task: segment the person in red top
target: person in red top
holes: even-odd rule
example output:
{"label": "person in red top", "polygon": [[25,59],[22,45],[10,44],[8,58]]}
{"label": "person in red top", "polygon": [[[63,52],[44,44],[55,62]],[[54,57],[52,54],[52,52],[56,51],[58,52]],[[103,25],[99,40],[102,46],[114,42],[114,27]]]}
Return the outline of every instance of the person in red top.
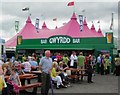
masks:
{"label": "person in red top", "polygon": [[85,70],[87,65],[88,65],[89,61],[89,56],[87,54],[85,57]]}
{"label": "person in red top", "polygon": [[62,57],[60,53],[58,53],[56,57],[57,59],[58,64],[62,59]]}

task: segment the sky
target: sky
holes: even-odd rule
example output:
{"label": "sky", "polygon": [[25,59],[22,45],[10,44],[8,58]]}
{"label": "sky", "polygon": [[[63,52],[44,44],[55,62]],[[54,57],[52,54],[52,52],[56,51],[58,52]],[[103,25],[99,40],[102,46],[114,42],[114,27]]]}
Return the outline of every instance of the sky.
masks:
{"label": "sky", "polygon": [[[67,23],[70,19],[72,15],[74,7],[69,7],[67,6],[68,2],[71,2],[72,0],[33,0],[22,0],[18,2],[18,0],[1,0],[0,7],[0,38],[2,38],[6,40],[6,41],[13,37],[13,36],[18,33],[15,30],[15,22],[17,19],[20,23],[19,27],[19,31],[23,28],[26,22],[28,15],[31,14],[31,19],[33,24],[35,25],[35,21],[36,17],[40,19],[39,23],[39,27],[41,28],[44,21],[45,21],[48,28],[53,29],[57,26],[58,27],[64,26],[63,25],[63,23]],[[102,30],[103,34],[110,31],[111,19],[112,13],[114,13],[114,24],[113,33],[115,37],[118,37],[118,0],[90,0],[92,1],[84,0],[74,0],[75,4],[75,12],[77,16],[82,14],[87,19],[88,27],[90,28],[92,24],[92,21],[95,25],[95,29],[98,31],[99,24]],[[21,10],[26,7],[29,7],[30,10],[25,12]],[[57,22],[53,21],[54,18],[57,18]],[[85,10],[85,12],[82,12],[82,10]],[[100,23],[96,23],[99,21],[100,21]],[[78,21],[79,23],[79,20]]]}

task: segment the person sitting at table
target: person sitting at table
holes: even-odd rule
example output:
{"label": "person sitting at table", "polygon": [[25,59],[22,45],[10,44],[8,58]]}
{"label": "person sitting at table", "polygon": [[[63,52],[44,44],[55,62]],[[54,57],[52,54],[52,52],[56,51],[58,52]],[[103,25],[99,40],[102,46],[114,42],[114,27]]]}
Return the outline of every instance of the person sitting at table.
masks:
{"label": "person sitting at table", "polygon": [[9,76],[9,80],[19,86],[21,86],[20,78],[19,77],[17,73],[16,75],[16,71],[15,68],[12,68],[10,78]]}
{"label": "person sitting at table", "polygon": [[62,80],[64,85],[67,87],[67,85],[70,85],[69,79],[67,74],[66,71],[66,70],[70,68],[68,66],[65,62],[61,61],[59,62],[58,71],[62,72],[58,75],[62,78]]}
{"label": "person sitting at table", "polygon": [[22,62],[24,62],[27,58],[25,54],[23,54],[22,58]]}
{"label": "person sitting at table", "polygon": [[17,73],[16,72],[15,68],[12,68],[11,73],[10,71],[11,74],[7,82],[9,85],[8,86],[9,90],[13,93],[11,94],[19,95],[19,86],[21,86],[21,82],[19,77]]}
{"label": "person sitting at table", "polygon": [[6,63],[7,64],[8,64],[10,68],[12,65],[12,63],[8,57]]}
{"label": "person sitting at table", "polygon": [[29,61],[31,65],[31,69],[32,71],[36,71],[38,66],[37,60],[36,62],[34,57],[32,57],[31,61]]}
{"label": "person sitting at table", "polygon": [[6,70],[5,76],[6,75],[10,75],[10,68],[11,68],[8,64],[4,63],[2,66],[3,71],[5,68]]}
{"label": "person sitting at table", "polygon": [[4,63],[3,59],[0,59],[0,65],[2,66]]}
{"label": "person sitting at table", "polygon": [[5,81],[4,76],[6,72],[6,68],[5,67],[3,71],[1,64],[0,66],[0,93],[2,90],[2,94],[0,95],[9,95],[9,91],[7,85]]}
{"label": "person sitting at table", "polygon": [[20,75],[21,75],[25,74],[22,68],[21,67],[21,63],[22,62],[18,61],[18,59],[16,59],[13,64],[12,68],[15,68],[16,69],[16,73]]}
{"label": "person sitting at table", "polygon": [[62,72],[56,72],[56,71],[58,64],[57,62],[53,62],[53,67],[51,72],[51,76],[53,81],[57,82],[57,84],[56,88],[59,89],[60,87],[60,85],[64,87],[65,87],[62,82],[62,80],[60,76],[57,76]]}
{"label": "person sitting at table", "polygon": [[25,59],[25,62],[22,63],[23,71],[26,73],[30,73],[31,71],[31,65],[29,61],[27,60],[29,59]]}

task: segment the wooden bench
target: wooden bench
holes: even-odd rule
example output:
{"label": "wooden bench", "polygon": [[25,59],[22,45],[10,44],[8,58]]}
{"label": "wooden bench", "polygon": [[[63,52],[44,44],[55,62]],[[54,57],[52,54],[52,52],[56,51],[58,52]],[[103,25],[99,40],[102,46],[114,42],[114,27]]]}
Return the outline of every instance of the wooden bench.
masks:
{"label": "wooden bench", "polygon": [[28,84],[24,86],[20,86],[19,89],[20,90],[24,90],[30,88],[38,87],[42,86],[42,83],[34,83],[32,84]]}
{"label": "wooden bench", "polygon": [[26,79],[33,79],[39,77],[37,76],[29,76],[31,77],[26,77]]}
{"label": "wooden bench", "polygon": [[71,79],[77,79],[81,78],[82,81],[84,76],[88,76],[89,75],[85,73],[85,74],[73,75],[71,75],[67,76]]}
{"label": "wooden bench", "polygon": [[28,84],[24,86],[20,86],[19,89],[21,91],[25,91],[25,89],[32,88],[33,88],[33,89],[32,93],[37,94],[37,87],[43,86],[42,85],[42,83],[31,83],[33,84]]}
{"label": "wooden bench", "polygon": [[26,79],[28,84],[31,84],[30,80],[33,79],[38,78],[38,76],[31,76],[24,78]]}

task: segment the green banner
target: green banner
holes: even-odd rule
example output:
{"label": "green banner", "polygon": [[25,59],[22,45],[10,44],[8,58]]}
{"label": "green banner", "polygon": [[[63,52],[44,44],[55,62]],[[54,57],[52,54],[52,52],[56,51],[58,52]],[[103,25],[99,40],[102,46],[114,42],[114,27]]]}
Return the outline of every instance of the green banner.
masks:
{"label": "green banner", "polygon": [[40,42],[42,44],[79,44],[80,42],[80,38],[72,38],[68,36],[51,36],[53,37],[49,37],[48,39],[41,39]]}

